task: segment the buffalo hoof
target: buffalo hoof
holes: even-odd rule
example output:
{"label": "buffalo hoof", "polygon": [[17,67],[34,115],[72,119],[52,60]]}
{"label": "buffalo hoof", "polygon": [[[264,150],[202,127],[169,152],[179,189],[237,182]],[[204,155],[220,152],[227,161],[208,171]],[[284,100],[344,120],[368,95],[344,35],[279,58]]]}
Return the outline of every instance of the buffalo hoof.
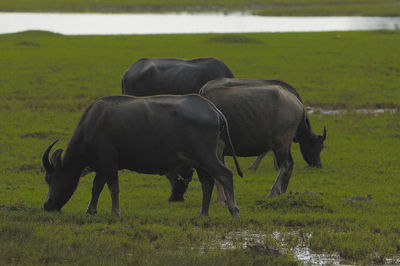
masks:
{"label": "buffalo hoof", "polygon": [[218,191],[217,196],[217,204],[224,205],[228,204],[227,203],[227,200],[224,193],[222,192],[221,194],[221,191]]}
{"label": "buffalo hoof", "polygon": [[217,204],[222,205],[227,205],[227,203],[226,199],[217,199]]}
{"label": "buffalo hoof", "polygon": [[97,210],[89,209],[87,209],[86,214],[91,215],[96,215],[97,214]]}
{"label": "buffalo hoof", "polygon": [[170,202],[182,202],[184,201],[184,197],[182,196],[178,197],[180,196],[172,196],[167,200]]}
{"label": "buffalo hoof", "polygon": [[254,172],[256,171],[258,167],[257,166],[253,166],[253,165],[249,167],[248,170]]}
{"label": "buffalo hoof", "polygon": [[118,218],[121,217],[120,211],[118,210],[112,210],[112,212],[111,212],[113,216],[118,217]]}
{"label": "buffalo hoof", "polygon": [[276,191],[271,191],[267,197],[266,196],[267,199],[270,198],[278,197],[281,193],[280,193]]}
{"label": "buffalo hoof", "polygon": [[240,208],[236,207],[232,210],[229,210],[231,214],[234,219],[239,220],[240,218],[239,213],[239,209]]}
{"label": "buffalo hoof", "polygon": [[203,209],[200,210],[200,215],[203,216],[209,217],[207,216],[209,216],[208,211],[203,211]]}

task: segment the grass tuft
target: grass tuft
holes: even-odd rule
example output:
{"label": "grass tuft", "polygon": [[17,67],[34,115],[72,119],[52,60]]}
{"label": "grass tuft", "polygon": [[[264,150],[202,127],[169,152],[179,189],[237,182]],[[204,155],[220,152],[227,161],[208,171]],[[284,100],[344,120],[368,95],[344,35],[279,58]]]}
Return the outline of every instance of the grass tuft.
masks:
{"label": "grass tuft", "polygon": [[310,192],[311,191],[299,192],[294,192],[290,191],[290,192],[276,198],[261,200],[256,201],[256,206],[264,211],[273,210],[283,210],[286,212],[297,212],[301,213],[306,212],[326,212],[330,213],[334,212],[333,208],[327,199],[325,199],[322,193]]}

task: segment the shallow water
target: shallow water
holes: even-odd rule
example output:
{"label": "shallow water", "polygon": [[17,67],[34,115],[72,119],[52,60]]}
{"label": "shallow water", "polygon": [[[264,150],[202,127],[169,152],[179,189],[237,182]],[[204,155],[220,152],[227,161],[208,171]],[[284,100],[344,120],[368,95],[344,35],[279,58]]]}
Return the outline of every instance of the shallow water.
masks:
{"label": "shallow water", "polygon": [[334,115],[345,114],[351,112],[352,112],[360,114],[372,114],[377,115],[387,113],[391,114],[395,114],[399,111],[395,108],[377,109],[365,109],[367,108],[361,109],[348,110],[346,109],[325,109],[321,108],[307,107],[307,111],[309,114],[313,114]]}
{"label": "shallow water", "polygon": [[[317,253],[308,248],[307,244],[312,236],[312,233],[304,234],[304,232],[300,238],[300,231],[283,232],[275,231],[270,235],[276,241],[278,248],[277,252],[281,254],[290,254],[299,262],[305,265],[356,265],[354,264],[350,264],[342,259],[339,254],[335,253],[331,254],[323,253]],[[271,253],[275,252],[264,245],[267,234],[265,234],[247,231],[235,231],[227,234],[219,243],[221,249],[238,249],[242,248],[244,249],[248,248]],[[291,236],[296,236],[304,241],[299,241],[297,245],[293,248],[288,248],[285,243],[285,239]],[[393,258],[384,258],[383,260],[385,265],[400,265],[400,257],[395,257]]]}
{"label": "shallow water", "polygon": [[145,14],[125,14],[61,13],[26,13],[0,12],[0,34],[11,33],[30,30],[41,30],[70,35],[104,35],[127,34],[160,34],[183,33],[234,33],[257,32],[305,32],[328,31],[375,30],[389,30],[400,29],[400,17],[282,17],[269,17],[252,15],[245,12],[238,12],[226,13],[222,12],[206,13],[177,13],[155,14],[151,13]]}
{"label": "shallow water", "polygon": [[[285,238],[285,234],[298,234],[298,232],[293,232],[283,233],[276,231],[272,233],[272,236],[278,244],[280,253],[288,253],[294,256],[296,260],[305,264],[306,265],[340,265],[342,260],[338,254],[330,254],[316,253],[312,251],[307,247],[305,243],[300,243],[295,247],[291,249],[287,248],[284,242]],[[225,236],[225,239],[220,242],[220,247],[223,249],[250,248],[259,245],[264,245],[264,241],[267,235],[253,232],[243,231],[241,232],[231,232]],[[310,234],[306,236],[308,239],[312,236]]]}

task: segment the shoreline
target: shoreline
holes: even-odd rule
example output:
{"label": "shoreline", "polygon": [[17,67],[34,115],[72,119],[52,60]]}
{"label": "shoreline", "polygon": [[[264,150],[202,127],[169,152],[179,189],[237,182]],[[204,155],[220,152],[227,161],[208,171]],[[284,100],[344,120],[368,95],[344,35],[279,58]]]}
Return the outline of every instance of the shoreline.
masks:
{"label": "shoreline", "polygon": [[321,3],[307,3],[299,4],[295,2],[287,4],[260,4],[226,5],[183,5],[160,5],[156,4],[142,5],[135,5],[128,2],[124,4],[117,4],[113,6],[109,6],[106,4],[95,6],[84,5],[74,7],[66,5],[55,6],[51,7],[42,5],[18,7],[11,4],[0,4],[0,12],[7,12],[60,13],[154,13],[183,12],[196,13],[219,12],[248,12],[254,15],[267,16],[380,16],[385,17],[400,16],[400,4],[395,2],[377,3],[368,3],[364,4],[356,3],[339,4]]}

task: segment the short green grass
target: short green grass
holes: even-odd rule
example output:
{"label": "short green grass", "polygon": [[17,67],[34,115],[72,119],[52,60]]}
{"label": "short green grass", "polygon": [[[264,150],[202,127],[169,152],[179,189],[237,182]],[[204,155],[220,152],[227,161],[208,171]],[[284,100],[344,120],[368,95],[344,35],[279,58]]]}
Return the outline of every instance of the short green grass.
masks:
{"label": "short green grass", "polygon": [[[383,107],[400,108],[399,31],[375,31],[375,32],[263,34],[122,36],[64,36],[43,32],[28,32],[0,36],[0,264],[78,264],[107,265],[111,264],[198,265],[256,265],[296,264],[292,256],[276,252],[279,244],[268,237],[273,232],[299,232],[299,236],[286,237],[289,248],[302,241],[315,252],[339,253],[345,262],[361,264],[382,263],[386,259],[400,256],[399,210],[400,202],[399,161],[400,114],[362,115],[351,111],[358,107],[377,108]],[[122,218],[110,216],[110,197],[106,187],[100,198],[98,216],[86,216],[84,212],[90,198],[90,190],[93,174],[82,179],[76,192],[61,213],[45,213],[42,208],[48,190],[41,164],[42,152],[53,139],[60,138],[57,147],[65,147],[85,107],[97,97],[120,93],[120,78],[129,65],[141,57],[170,57],[191,58],[214,55],[226,62],[238,77],[259,78],[279,78],[291,83],[299,90],[308,105],[349,110],[346,115],[310,115],[314,130],[321,135],[323,126],[327,126],[328,134],[326,148],[322,153],[323,169],[309,168],[302,159],[297,144],[292,147],[296,167],[286,194],[274,199],[264,199],[276,176],[271,155],[267,156],[257,172],[245,171],[243,180],[235,175],[235,191],[241,215],[241,221],[233,221],[226,207],[217,205],[214,196],[210,209],[210,217],[200,217],[201,189],[196,176],[190,186],[184,203],[168,203],[169,185],[166,178],[124,171],[120,172],[121,191],[120,195]],[[220,246],[229,232],[255,232],[267,235],[261,248],[253,245],[235,250],[222,250]],[[255,158],[239,158],[244,170]],[[349,200],[354,197],[371,195],[371,200]],[[300,237],[312,232],[310,239]],[[233,168],[232,160],[228,160],[228,165]]]}
{"label": "short green grass", "polygon": [[374,16],[400,16],[400,10],[398,1],[394,0],[366,0],[362,1],[350,0],[285,0],[260,0],[256,1],[240,0],[180,0],[182,1],[170,0],[161,1],[153,0],[88,0],[84,1],[78,0],[61,1],[41,0],[32,1],[26,0],[2,0],[0,4],[0,11],[32,11],[37,12],[41,11],[50,12],[141,12],[195,11],[251,11],[261,15],[277,15],[314,16],[351,15]]}

